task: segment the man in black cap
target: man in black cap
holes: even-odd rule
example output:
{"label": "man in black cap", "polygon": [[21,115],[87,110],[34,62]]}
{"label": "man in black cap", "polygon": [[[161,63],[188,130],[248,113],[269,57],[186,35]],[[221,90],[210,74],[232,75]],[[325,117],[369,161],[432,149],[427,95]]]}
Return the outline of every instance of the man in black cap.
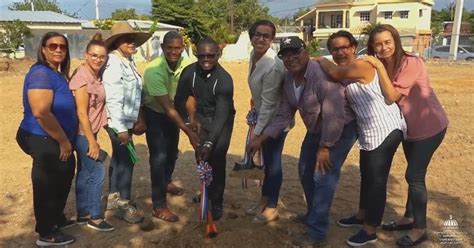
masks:
{"label": "man in black cap", "polygon": [[259,148],[264,140],[268,137],[276,137],[288,126],[298,109],[307,129],[307,133],[302,144],[299,162],[299,174],[301,183],[303,187],[307,204],[307,213],[300,217],[308,225],[308,231],[303,235],[294,237],[293,241],[294,245],[305,246],[322,245],[327,243],[326,238],[329,227],[329,211],[343,163],[356,139],[356,124],[352,115],[346,114],[344,88],[341,84],[331,82],[322,70],[318,62],[311,60],[305,44],[300,38],[293,36],[282,39],[280,47],[279,55],[288,71],[283,87],[283,94],[278,113],[271,123],[267,126],[262,135],[252,141],[249,148],[253,151]]}

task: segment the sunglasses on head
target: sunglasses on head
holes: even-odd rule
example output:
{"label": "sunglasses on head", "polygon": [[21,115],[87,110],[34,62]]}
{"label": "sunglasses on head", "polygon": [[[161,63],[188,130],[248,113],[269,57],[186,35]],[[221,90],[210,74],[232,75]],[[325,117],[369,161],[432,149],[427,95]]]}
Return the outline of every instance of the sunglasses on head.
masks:
{"label": "sunglasses on head", "polygon": [[68,49],[66,44],[50,43],[45,46],[47,47],[49,51],[53,52],[57,50],[59,48],[61,52],[66,52],[67,50]]}

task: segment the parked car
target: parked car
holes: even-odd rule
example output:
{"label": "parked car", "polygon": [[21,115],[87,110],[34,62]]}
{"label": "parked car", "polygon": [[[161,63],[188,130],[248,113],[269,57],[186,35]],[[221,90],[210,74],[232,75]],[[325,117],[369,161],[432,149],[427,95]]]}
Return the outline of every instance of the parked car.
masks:
{"label": "parked car", "polygon": [[[474,50],[472,47],[468,46],[460,46],[458,47],[457,56],[457,60],[466,60],[471,61],[469,60],[474,60]],[[431,52],[431,57],[434,58],[442,58],[446,59],[449,58],[449,54],[450,46],[437,46],[433,48]]]}

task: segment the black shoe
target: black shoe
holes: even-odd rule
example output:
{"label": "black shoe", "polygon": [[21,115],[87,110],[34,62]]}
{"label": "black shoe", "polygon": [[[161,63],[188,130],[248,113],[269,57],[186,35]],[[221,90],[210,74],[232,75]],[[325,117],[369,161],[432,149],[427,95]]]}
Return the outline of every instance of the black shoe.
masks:
{"label": "black shoe", "polygon": [[396,241],[396,244],[401,247],[408,247],[415,246],[429,239],[426,233],[424,233],[421,237],[414,241],[412,241],[410,237],[407,234]]}
{"label": "black shoe", "polygon": [[58,228],[61,229],[68,228],[76,225],[77,224],[76,221],[67,219],[64,219],[59,225],[58,223]]}
{"label": "black shoe", "polygon": [[355,214],[347,218],[344,218],[337,221],[337,224],[342,227],[348,227],[359,226],[363,224],[363,220],[358,219]]}
{"label": "black shoe", "polygon": [[292,238],[292,244],[297,246],[300,247],[306,247],[323,246],[327,244],[327,240],[325,238],[321,239],[314,239],[310,237],[306,234],[301,234],[303,235],[299,235]]}
{"label": "black shoe", "polygon": [[365,230],[361,229],[358,233],[354,235],[345,242],[348,244],[348,245],[356,247],[365,245],[371,243],[375,243],[377,240],[377,235],[375,234],[370,235],[365,232]]}
{"label": "black shoe", "polygon": [[104,220],[103,220],[98,224],[95,223],[91,220],[90,219],[87,223],[87,227],[88,227],[95,230],[100,231],[106,232],[115,230],[114,229],[114,226],[113,226]]}
{"label": "black shoe", "polygon": [[80,225],[83,225],[87,224],[90,218],[88,217],[80,217],[78,216],[76,220],[76,223]]}
{"label": "black shoe", "polygon": [[58,231],[53,234],[42,237],[40,236],[38,240],[36,241],[36,245],[43,247],[46,246],[60,246],[70,244],[74,242],[75,238],[72,236]]}
{"label": "black shoe", "polygon": [[392,222],[382,224],[382,229],[386,231],[394,231],[411,230],[413,227],[413,223],[405,224],[398,224],[394,221],[390,221]]}
{"label": "black shoe", "polygon": [[223,213],[223,210],[222,206],[214,206],[216,207],[211,207],[211,212],[213,219],[213,220],[217,221],[218,220],[222,217]]}

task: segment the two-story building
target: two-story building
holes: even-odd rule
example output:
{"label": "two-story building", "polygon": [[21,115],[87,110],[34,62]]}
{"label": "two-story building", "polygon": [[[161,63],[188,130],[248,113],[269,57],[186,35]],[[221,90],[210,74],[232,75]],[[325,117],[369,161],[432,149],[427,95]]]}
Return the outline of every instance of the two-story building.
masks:
{"label": "two-story building", "polygon": [[407,51],[422,53],[424,48],[428,47],[431,40],[431,12],[433,4],[433,0],[348,0],[328,1],[324,0],[319,2],[308,12],[300,17],[296,20],[299,25],[308,27],[311,32],[304,38],[311,39],[316,39],[320,41],[326,40],[331,34],[341,29],[349,31],[357,38],[362,38],[364,29],[367,25],[380,23],[393,25],[400,33],[402,40],[402,44]]}

